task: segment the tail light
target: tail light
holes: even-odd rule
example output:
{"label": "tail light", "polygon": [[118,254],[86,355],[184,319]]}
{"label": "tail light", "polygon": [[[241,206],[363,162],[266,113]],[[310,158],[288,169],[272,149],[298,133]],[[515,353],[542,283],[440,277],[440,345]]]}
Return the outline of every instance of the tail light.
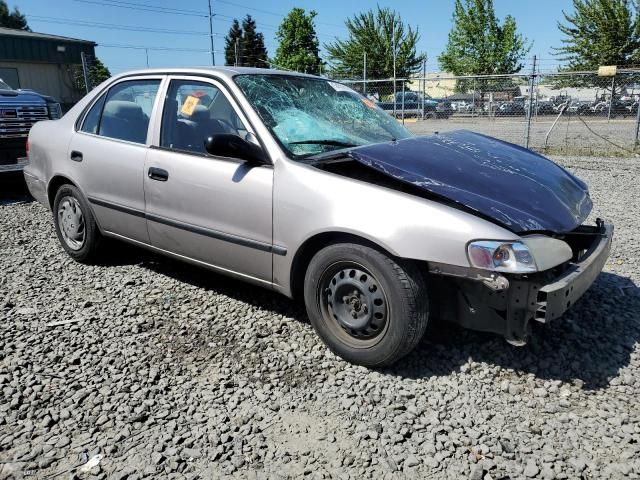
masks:
{"label": "tail light", "polygon": [[25,149],[27,156],[29,152],[29,140],[27,139],[25,143]]}

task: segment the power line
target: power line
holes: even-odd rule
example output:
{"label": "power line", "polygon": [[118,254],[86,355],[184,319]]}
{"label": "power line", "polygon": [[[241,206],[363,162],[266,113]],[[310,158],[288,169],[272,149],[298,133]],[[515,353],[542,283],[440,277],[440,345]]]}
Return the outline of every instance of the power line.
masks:
{"label": "power line", "polygon": [[[219,3],[226,4],[239,7],[244,8],[266,14],[276,16],[282,18],[284,18],[288,15],[268,10],[261,9],[242,4],[225,0],[215,0]],[[345,25],[341,25],[324,22],[317,21],[314,23],[341,28],[346,28]]]}
{"label": "power line", "polygon": [[130,2],[122,2],[114,0],[105,0],[101,1],[93,0],[73,0],[78,2],[114,7],[122,8],[126,9],[168,14],[201,17],[207,18],[209,16],[204,12],[199,12],[191,10],[184,10],[160,7],[147,4],[143,4]]}
{"label": "power line", "polygon": [[[99,44],[98,47],[113,48],[136,49],[158,51],[169,51],[192,52],[209,53],[212,51],[209,49],[199,49],[185,48],[165,47],[143,46],[138,45],[118,44]],[[214,53],[220,53],[222,52],[216,51]]]}
{"label": "power line", "polygon": [[[128,25],[122,25],[89,21],[68,19],[55,17],[47,17],[35,15],[26,15],[31,20],[37,22],[60,24],[69,25],[82,26],[129,31],[140,31],[152,33],[160,33],[186,35],[210,36],[209,32],[197,32],[180,30],[162,29],[152,28],[140,26]],[[217,36],[219,34],[213,34]]]}

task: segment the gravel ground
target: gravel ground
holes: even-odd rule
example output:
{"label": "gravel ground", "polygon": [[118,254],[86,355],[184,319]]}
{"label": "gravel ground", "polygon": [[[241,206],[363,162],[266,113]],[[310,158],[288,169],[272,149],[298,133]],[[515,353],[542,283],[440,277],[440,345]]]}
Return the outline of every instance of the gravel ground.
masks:
{"label": "gravel ground", "polygon": [[640,478],[640,319],[640,262],[638,163],[630,159],[565,158],[560,161],[590,184],[597,214],[613,220],[617,226],[614,254],[591,290],[561,319],[539,330],[526,348],[511,347],[499,337],[434,324],[417,350],[393,368],[377,372],[347,364],[329,353],[316,337],[302,309],[283,297],[122,245],[113,245],[101,265],[88,267],[72,262],[57,243],[48,211],[35,203],[20,203],[20,194],[5,195],[0,204],[0,399],[0,479],[31,475],[40,478],[144,478],[460,478],[481,479],[518,478]]}
{"label": "gravel ground", "polygon": [[[636,122],[634,118],[616,118],[609,121],[605,118],[597,117],[589,117],[563,116],[552,129],[556,116],[547,115],[533,118],[530,131],[530,148],[542,150],[545,146],[555,153],[596,154],[606,152],[616,152],[620,155],[633,149]],[[468,129],[520,145],[524,144],[526,121],[525,116],[488,118],[484,117],[474,118],[454,116],[448,119],[440,119],[416,120],[412,118],[406,120],[405,126],[414,133],[422,135],[461,129]],[[546,137],[551,128],[551,133]]]}

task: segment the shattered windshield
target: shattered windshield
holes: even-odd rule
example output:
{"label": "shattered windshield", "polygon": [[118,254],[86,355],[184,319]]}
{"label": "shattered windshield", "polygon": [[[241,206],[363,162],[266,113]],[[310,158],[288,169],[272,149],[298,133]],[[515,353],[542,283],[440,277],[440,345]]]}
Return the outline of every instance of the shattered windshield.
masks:
{"label": "shattered windshield", "polygon": [[299,77],[291,75],[261,75],[239,75],[234,78],[237,84],[268,127],[291,156],[301,158],[334,150],[395,140],[410,137],[410,133],[393,118],[375,105],[373,101],[363,97],[353,90],[341,84],[317,78]]}

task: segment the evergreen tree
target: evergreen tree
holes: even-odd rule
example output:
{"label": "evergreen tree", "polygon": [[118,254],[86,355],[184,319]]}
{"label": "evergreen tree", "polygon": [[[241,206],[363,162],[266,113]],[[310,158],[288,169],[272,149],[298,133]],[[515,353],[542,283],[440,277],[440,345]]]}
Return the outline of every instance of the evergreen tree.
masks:
{"label": "evergreen tree", "polygon": [[[89,91],[112,76],[108,68],[96,57],[92,59],[89,57],[88,62]],[[74,75],[76,86],[78,90],[85,91],[84,74],[80,65],[75,71]]]}
{"label": "evergreen tree", "polygon": [[416,45],[420,37],[418,30],[406,25],[401,19],[400,15],[388,8],[377,7],[377,11],[370,10],[356,15],[352,18],[345,21],[349,36],[347,40],[338,40],[325,46],[330,59],[334,62],[333,73],[339,75],[344,75],[361,77],[364,65],[364,53],[367,53],[367,76],[371,78],[389,78],[393,76],[394,68],[394,48],[396,53],[396,77],[406,77],[419,70],[426,56],[416,53]]}
{"label": "evergreen tree", "polygon": [[264,38],[262,33],[257,32],[256,22],[248,13],[242,23],[242,37],[240,43],[241,55],[239,63],[243,66],[265,68],[269,67],[267,52],[264,43]]}
{"label": "evergreen tree", "polygon": [[0,0],[0,26],[3,27],[28,31],[31,31],[27,23],[26,17],[21,13],[17,7],[14,7],[13,11],[9,11],[8,5],[5,0]]}
{"label": "evergreen tree", "polygon": [[563,46],[556,49],[558,57],[566,63],[566,70],[594,70],[603,65],[631,66],[640,63],[640,30],[639,7],[638,3],[625,0],[573,0],[574,14],[569,14],[563,11],[564,18],[567,24],[558,23],[558,28],[566,37],[562,40]]}
{"label": "evergreen tree", "polygon": [[444,51],[438,58],[441,68],[446,71],[458,75],[510,74],[520,71],[523,66],[522,62],[531,47],[523,36],[517,32],[517,26],[514,18],[507,15],[501,25],[498,20],[494,11],[493,0],[455,0],[455,4],[453,16],[453,26],[448,36],[448,42]]}
{"label": "evergreen tree", "polygon": [[274,61],[275,67],[313,74],[319,74],[322,61],[319,56],[319,44],[315,28],[314,19],[318,12],[312,11],[307,14],[303,8],[293,8],[281,23],[276,34],[279,44]]}
{"label": "evergreen tree", "polygon": [[236,65],[236,47],[238,50],[238,56],[241,57],[240,46],[240,42],[243,33],[238,20],[234,19],[231,27],[225,39],[225,65]]}

